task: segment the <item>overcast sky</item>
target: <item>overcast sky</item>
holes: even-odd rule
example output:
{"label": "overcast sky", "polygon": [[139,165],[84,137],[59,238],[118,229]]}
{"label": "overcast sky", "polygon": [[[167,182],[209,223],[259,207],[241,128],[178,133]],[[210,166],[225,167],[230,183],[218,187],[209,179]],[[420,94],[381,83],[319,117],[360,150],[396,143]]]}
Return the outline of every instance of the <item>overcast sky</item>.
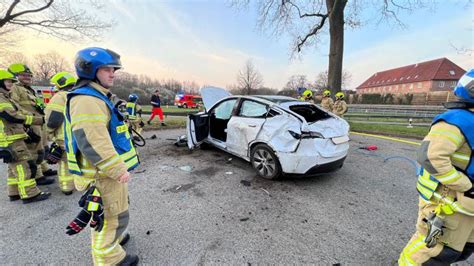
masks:
{"label": "overcast sky", "polygon": [[[112,30],[106,33],[101,42],[85,42],[79,45],[75,45],[45,36],[32,36],[23,43],[22,49],[29,55],[55,50],[60,51],[72,62],[75,53],[78,49],[88,46],[108,47],[121,55],[125,71],[137,74],[145,74],[158,79],[173,78],[182,81],[194,81],[201,85],[207,84],[224,87],[231,84],[235,84],[238,71],[243,67],[247,59],[252,59],[258,70],[262,73],[265,86],[281,89],[286,83],[291,75],[299,74],[306,75],[310,81],[314,81],[318,73],[327,69],[328,37],[323,37],[319,47],[306,47],[300,59],[290,59],[290,36],[284,35],[276,37],[265,31],[261,31],[256,25],[258,16],[256,9],[240,10],[230,7],[225,0],[127,1],[106,1],[104,12],[117,22]],[[404,29],[385,23],[377,25],[374,21],[377,15],[374,11],[365,11],[364,16],[367,25],[356,29],[348,29],[345,36],[344,69],[353,75],[348,88],[355,88],[375,72],[401,66],[439,58],[446,57],[465,69],[473,68],[474,64],[474,55],[459,54],[452,46],[474,49],[474,12],[472,4],[466,6],[466,1],[452,1],[437,3],[434,9],[399,15],[408,28]]]}

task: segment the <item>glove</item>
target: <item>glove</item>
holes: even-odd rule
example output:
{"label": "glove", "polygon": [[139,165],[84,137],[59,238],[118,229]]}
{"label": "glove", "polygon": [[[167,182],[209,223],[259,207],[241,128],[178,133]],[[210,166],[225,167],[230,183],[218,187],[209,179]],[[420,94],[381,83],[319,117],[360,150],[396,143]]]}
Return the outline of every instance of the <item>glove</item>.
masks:
{"label": "glove", "polygon": [[98,190],[95,186],[91,186],[81,197],[78,203],[82,209],[78,215],[74,220],[70,222],[66,229],[67,229],[66,233],[69,235],[73,235],[78,233],[82,231],[87,225],[90,221],[90,226],[99,232],[103,229],[104,221],[104,211],[103,206],[102,199]]}
{"label": "glove", "polygon": [[13,152],[10,147],[6,147],[4,148],[0,148],[0,159],[3,158],[3,162],[6,163],[10,163],[14,161],[14,157]]}
{"label": "glove", "polygon": [[[95,186],[91,186],[86,193],[86,197],[82,196],[79,202],[79,205],[88,211],[92,213],[92,219],[90,223],[90,226],[99,232],[102,230],[104,221],[104,212],[102,198],[99,191]],[[83,204],[83,206],[80,205]]]}
{"label": "glove", "polygon": [[61,159],[63,154],[63,151],[61,147],[57,144],[53,142],[50,147],[48,153],[46,157],[46,162],[47,160],[48,164],[54,164],[58,163]]}
{"label": "glove", "polygon": [[474,184],[473,187],[469,190],[464,193],[464,197],[465,195],[466,197],[474,199]]}
{"label": "glove", "polygon": [[29,144],[32,143],[39,143],[41,139],[41,136],[37,135],[32,129],[31,127],[26,127],[25,131],[29,138],[25,139],[25,143]]}
{"label": "glove", "polygon": [[145,125],[146,124],[142,121],[140,121],[139,126],[143,128]]}
{"label": "glove", "polygon": [[91,213],[84,209],[83,208],[79,214],[78,214],[74,220],[70,222],[68,226],[66,228],[66,234],[71,235],[77,234],[78,233],[82,231],[87,225],[91,219],[92,215]]}

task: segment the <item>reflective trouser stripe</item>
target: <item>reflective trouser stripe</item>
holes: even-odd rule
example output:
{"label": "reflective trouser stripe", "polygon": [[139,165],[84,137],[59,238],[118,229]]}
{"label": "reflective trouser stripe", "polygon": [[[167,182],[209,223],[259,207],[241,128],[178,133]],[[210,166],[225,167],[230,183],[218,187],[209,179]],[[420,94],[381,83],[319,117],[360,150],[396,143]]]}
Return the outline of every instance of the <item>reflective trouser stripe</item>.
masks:
{"label": "reflective trouser stripe", "polygon": [[119,229],[120,225],[119,224],[119,216],[112,216],[104,218],[104,224],[103,228],[101,232],[97,232],[93,229],[91,230],[92,234],[92,252],[93,260],[95,265],[116,265],[124,258],[126,254],[123,248],[118,244],[121,239]]}
{"label": "reflective trouser stripe", "polygon": [[67,163],[64,159],[59,162],[58,171],[59,169],[58,177],[60,185],[60,189],[63,191],[72,191],[74,188],[74,176],[68,172]]}
{"label": "reflective trouser stripe", "polygon": [[18,183],[18,179],[15,177],[8,177],[7,180],[7,185],[17,185]]}
{"label": "reflective trouser stripe", "polygon": [[40,192],[38,188],[36,186],[36,181],[28,176],[26,176],[26,172],[30,173],[30,171],[26,171],[25,167],[26,163],[18,163],[15,167],[18,183],[17,181],[17,186],[19,194],[22,199],[31,197],[36,195]]}
{"label": "reflective trouser stripe", "polygon": [[398,262],[399,266],[405,266],[405,265],[409,266],[414,265],[419,265],[411,259],[411,256],[422,248],[426,246],[426,244],[424,241],[425,236],[424,236],[420,234],[416,240],[414,241],[410,241],[406,247],[405,247],[400,255]]}

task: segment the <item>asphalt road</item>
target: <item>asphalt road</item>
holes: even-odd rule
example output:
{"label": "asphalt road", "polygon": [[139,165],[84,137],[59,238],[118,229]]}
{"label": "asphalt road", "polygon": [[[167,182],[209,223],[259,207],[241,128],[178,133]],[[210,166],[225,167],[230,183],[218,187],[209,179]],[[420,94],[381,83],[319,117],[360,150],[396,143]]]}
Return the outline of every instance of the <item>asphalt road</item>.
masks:
{"label": "asphalt road", "polygon": [[[303,264],[392,265],[414,230],[417,211],[417,199],[415,169],[410,161],[400,157],[384,161],[384,157],[397,156],[415,158],[417,146],[352,135],[350,153],[343,168],[336,172],[318,177],[266,181],[257,177],[247,162],[215,149],[190,151],[173,146],[171,140],[184,133],[183,129],[147,132],[145,136],[158,135],[157,139],[149,139],[146,147],[140,150],[142,165],[133,175],[130,183],[131,217],[129,228],[132,238],[125,248],[131,253],[137,253],[145,264],[185,265],[218,264]],[[65,197],[54,184],[46,188],[53,193],[51,200],[27,205],[8,201],[6,195],[6,178],[0,186],[4,196],[0,198],[0,264],[31,264],[82,265],[91,263],[88,231],[70,238],[64,233],[66,225],[78,213],[77,203],[80,193]],[[357,148],[373,144],[380,149],[368,155]],[[1,170],[6,176],[6,165],[1,164]]]}

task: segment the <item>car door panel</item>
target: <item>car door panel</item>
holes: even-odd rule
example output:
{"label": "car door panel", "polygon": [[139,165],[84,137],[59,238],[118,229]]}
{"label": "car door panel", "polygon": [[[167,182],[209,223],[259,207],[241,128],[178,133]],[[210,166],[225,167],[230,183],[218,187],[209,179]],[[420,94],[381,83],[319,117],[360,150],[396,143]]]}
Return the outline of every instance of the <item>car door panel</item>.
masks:
{"label": "car door panel", "polygon": [[187,120],[186,127],[188,147],[189,149],[193,149],[199,146],[202,142],[208,138],[209,134],[209,115],[206,113],[202,114],[189,114]]}

